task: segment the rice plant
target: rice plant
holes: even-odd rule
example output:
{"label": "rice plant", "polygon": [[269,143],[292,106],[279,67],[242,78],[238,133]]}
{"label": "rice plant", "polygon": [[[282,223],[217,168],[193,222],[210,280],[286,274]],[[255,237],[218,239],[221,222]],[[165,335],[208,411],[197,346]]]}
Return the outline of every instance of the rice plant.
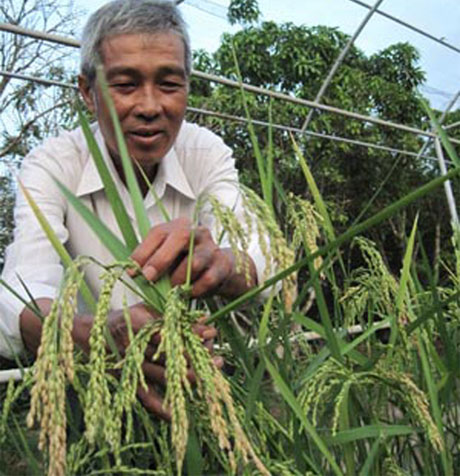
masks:
{"label": "rice plant", "polygon": [[[191,307],[188,286],[172,288],[167,277],[155,286],[138,276],[134,284],[146,303],[163,316],[130,337],[130,344],[123,356],[112,349],[106,323],[110,296],[117,281],[124,280],[126,270],[135,265],[127,259],[138,242],[114,193],[112,199],[125,242],[120,241],[94,220],[70,192],[60,186],[68,201],[80,211],[115,257],[111,266],[101,266],[102,291],[96,301],[84,285],[84,256],[71,261],[64,248],[56,247],[67,270],[58,299],[44,322],[41,346],[35,364],[21,383],[10,383],[4,391],[0,432],[3,457],[26,472],[40,474],[230,474],[319,475],[456,474],[460,468],[459,436],[460,432],[458,373],[460,252],[457,233],[453,233],[454,264],[443,263],[450,281],[439,283],[429,264],[415,222],[405,244],[406,251],[399,276],[389,270],[375,244],[361,234],[460,173],[458,168],[408,194],[377,214],[338,236],[300,148],[294,141],[293,147],[313,201],[285,194],[285,204],[291,227],[285,234],[278,228],[273,202],[273,161],[264,161],[263,152],[256,148],[264,198],[243,187],[241,192],[247,212],[246,224],[236,221],[233,214],[212,197],[201,197],[212,207],[222,233],[227,233],[237,256],[247,249],[246,230],[254,225],[259,233],[260,247],[274,267],[273,275],[243,296],[223,305],[212,298]],[[150,416],[137,399],[138,388],[148,388],[142,369],[146,345],[155,332],[162,337],[153,359],[165,361],[167,382],[164,398],[171,415],[171,423]],[[74,349],[69,331],[79,288],[94,313],[89,356]],[[218,351],[225,359],[224,371],[219,370],[193,330],[193,324],[204,314],[220,328]],[[84,116],[80,118],[108,195],[113,188]],[[137,212],[140,234],[144,237],[148,227],[135,180],[129,181]],[[361,257],[361,267],[349,270],[344,262],[343,244]],[[127,177],[134,174],[126,153],[122,154]],[[196,372],[196,383],[191,384],[186,376],[189,366]],[[49,237],[54,238],[39,210],[34,208]],[[253,299],[265,289],[269,297],[264,301]],[[123,151],[123,137],[118,130],[118,140]],[[297,271],[307,277],[297,282]],[[237,264],[246,272],[244,259]],[[283,281],[281,293],[277,288],[278,281]],[[254,144],[258,140],[251,128]]]}

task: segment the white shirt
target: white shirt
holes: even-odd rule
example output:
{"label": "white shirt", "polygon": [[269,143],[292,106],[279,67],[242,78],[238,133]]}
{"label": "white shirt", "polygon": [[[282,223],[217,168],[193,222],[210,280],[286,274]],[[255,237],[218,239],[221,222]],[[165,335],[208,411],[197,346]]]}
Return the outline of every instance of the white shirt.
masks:
{"label": "white shirt", "polygon": [[[96,167],[90,155],[82,132],[79,128],[50,139],[35,149],[24,159],[20,175],[20,180],[33,197],[56,233],[73,257],[80,255],[92,256],[105,265],[115,260],[79,215],[65,199],[54,182],[52,176],[56,177],[78,197],[118,236],[123,240],[105,193]],[[184,122],[173,147],[161,161],[153,184],[156,194],[161,200],[172,219],[180,217],[193,217],[196,202],[199,195],[205,192],[215,196],[223,203],[233,209],[243,222],[243,211],[237,185],[238,177],[231,151],[216,135],[204,128]],[[63,268],[57,255],[22,194],[18,193],[14,214],[15,222],[14,241],[7,249],[4,269],[2,278],[28,302],[27,294],[18,277],[21,278],[34,298],[56,298],[63,273]],[[24,349],[19,326],[19,316],[25,305],[5,288],[0,287],[0,355],[10,357]],[[135,217],[128,191],[116,173],[98,126],[94,124],[93,132],[136,230]],[[265,261],[259,248],[257,234],[250,239],[249,253],[255,264],[260,284],[264,273]],[[112,309],[122,308],[122,300],[125,293],[130,305],[140,301],[119,282],[112,296]],[[149,192],[145,197],[144,202],[152,226],[164,221],[153,196]],[[103,269],[96,265],[91,265],[86,270],[86,279],[94,294],[98,295],[101,283],[99,277]],[[199,216],[200,222],[211,229],[216,240],[216,222],[208,208],[204,207]],[[228,242],[222,242],[220,246],[228,246]]]}

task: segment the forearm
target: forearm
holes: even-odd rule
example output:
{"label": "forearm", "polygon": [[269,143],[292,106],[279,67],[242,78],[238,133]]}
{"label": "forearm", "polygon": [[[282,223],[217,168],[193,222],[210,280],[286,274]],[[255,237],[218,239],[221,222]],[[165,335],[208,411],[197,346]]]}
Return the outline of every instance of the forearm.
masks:
{"label": "forearm", "polygon": [[[40,317],[32,310],[26,307],[20,314],[20,326],[21,334],[25,347],[34,355],[36,355],[40,344],[42,327],[42,322]],[[72,332],[72,336],[75,344],[80,347],[83,351],[88,352],[89,348],[89,335],[92,323],[92,317],[88,315],[77,315],[74,320],[74,324]],[[46,298],[36,299],[36,301],[42,316],[47,316],[50,312],[53,300]]]}

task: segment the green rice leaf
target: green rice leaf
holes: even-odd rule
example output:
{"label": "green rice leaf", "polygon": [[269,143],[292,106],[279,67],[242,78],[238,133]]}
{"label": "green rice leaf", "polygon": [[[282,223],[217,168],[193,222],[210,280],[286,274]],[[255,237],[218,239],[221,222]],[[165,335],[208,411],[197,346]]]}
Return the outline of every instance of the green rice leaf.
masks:
{"label": "green rice leaf", "polygon": [[150,222],[146,212],[142,195],[136,177],[133,165],[125,141],[117,113],[111,97],[109,93],[108,86],[102,68],[98,66],[97,71],[97,80],[102,92],[104,100],[109,110],[113,124],[120,156],[127,186],[131,196],[134,210],[138,224],[140,233],[142,238],[146,237],[150,229]]}
{"label": "green rice leaf", "polygon": [[407,291],[408,284],[410,277],[410,271],[412,260],[413,252],[418,220],[418,214],[412,228],[411,234],[409,238],[405,254],[403,260],[403,269],[402,267],[400,282],[396,299],[396,313],[393,317],[391,325],[390,348],[393,348],[394,344],[395,344],[398,332],[398,324],[401,313],[403,310],[403,306]]}
{"label": "green rice leaf", "polygon": [[161,213],[165,222],[171,221],[171,218],[169,214],[161,200],[156,193],[155,189],[142,168],[137,162],[136,164],[138,170],[147,186],[148,186],[150,192],[154,198],[156,207],[157,205]]}
{"label": "green rice leaf", "polygon": [[272,209],[271,192],[270,179],[267,178],[268,171],[266,171],[263,157],[259,145],[257,137],[252,121],[246,98],[246,94],[243,87],[243,83],[235,49],[232,43],[232,51],[237,77],[241,92],[243,105],[248,123],[248,129],[253,150],[256,160],[257,167],[262,188],[263,197],[268,206]]}
{"label": "green rice leaf", "polygon": [[53,179],[63,194],[69,202],[84,220],[104,245],[111,253],[115,259],[122,261],[128,259],[131,253],[130,251],[112,231],[97,217],[92,213],[90,209],[63,184],[56,178]]}
{"label": "green rice leaf", "polygon": [[[65,267],[70,267],[73,261],[72,258],[57,236],[44,215],[41,211],[37,204],[28,191],[20,181],[18,181],[21,190],[43,230],[59,257]],[[95,312],[96,308],[96,302],[89,288],[84,280],[81,281],[80,289],[81,295],[91,312]]]}
{"label": "green rice leaf", "polygon": [[81,110],[78,107],[77,111],[79,116],[79,120],[90,151],[97,168],[102,181],[104,185],[104,189],[117,222],[126,244],[131,251],[138,245],[138,241],[130,219],[116,187],[114,181],[93,134],[92,133],[88,120]]}
{"label": "green rice leaf", "polygon": [[359,476],[372,476],[371,470],[374,462],[377,456],[383,440],[379,438],[374,441],[359,474]]}
{"label": "green rice leaf", "polygon": [[[131,252],[111,230],[97,217],[89,210],[87,206],[62,184],[56,179],[54,179],[60,189],[69,202],[76,210],[116,260],[123,261],[128,259],[131,254]],[[164,288],[169,285],[169,279],[166,277],[161,278],[156,284],[149,283],[142,275],[138,275],[134,280],[141,290],[147,303],[161,313],[163,309],[165,293]]]}
{"label": "green rice leaf", "polygon": [[307,419],[303,410],[289,387],[283,379],[278,371],[265,355],[264,356],[265,364],[273,379],[276,386],[286,402],[292,409],[306,432],[312,439],[318,448],[329,463],[333,471],[337,475],[341,475],[343,474],[340,468],[337,464],[333,456],[330,452],[325,443],[318,434],[312,424]]}
{"label": "green rice leaf", "polygon": [[368,438],[373,438],[385,436],[399,436],[408,435],[416,432],[415,429],[407,425],[392,425],[378,424],[376,425],[370,425],[338,432],[335,436],[327,438],[327,442],[331,444],[342,444]]}
{"label": "green rice leaf", "polygon": [[420,101],[425,111],[429,117],[436,132],[438,134],[441,141],[450,158],[458,169],[460,166],[460,160],[456,152],[449,139],[447,134],[426,100],[420,96]]}

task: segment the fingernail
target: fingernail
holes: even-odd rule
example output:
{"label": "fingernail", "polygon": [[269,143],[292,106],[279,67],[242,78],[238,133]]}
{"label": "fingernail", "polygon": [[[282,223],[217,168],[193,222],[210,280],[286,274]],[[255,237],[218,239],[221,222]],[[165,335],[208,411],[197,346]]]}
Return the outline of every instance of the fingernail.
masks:
{"label": "fingernail", "polygon": [[154,281],[155,280],[157,276],[157,272],[156,268],[150,265],[146,265],[142,270],[142,272],[145,278],[150,281]]}
{"label": "fingernail", "polygon": [[133,267],[134,268],[128,268],[127,271],[128,276],[133,277],[134,277],[138,274],[138,270],[137,269]]}
{"label": "fingernail", "polygon": [[202,333],[202,336],[204,340],[208,340],[214,338],[216,334],[214,330],[207,330]]}
{"label": "fingernail", "polygon": [[224,362],[222,357],[218,356],[213,358],[213,362],[217,367],[221,367],[222,366]]}

